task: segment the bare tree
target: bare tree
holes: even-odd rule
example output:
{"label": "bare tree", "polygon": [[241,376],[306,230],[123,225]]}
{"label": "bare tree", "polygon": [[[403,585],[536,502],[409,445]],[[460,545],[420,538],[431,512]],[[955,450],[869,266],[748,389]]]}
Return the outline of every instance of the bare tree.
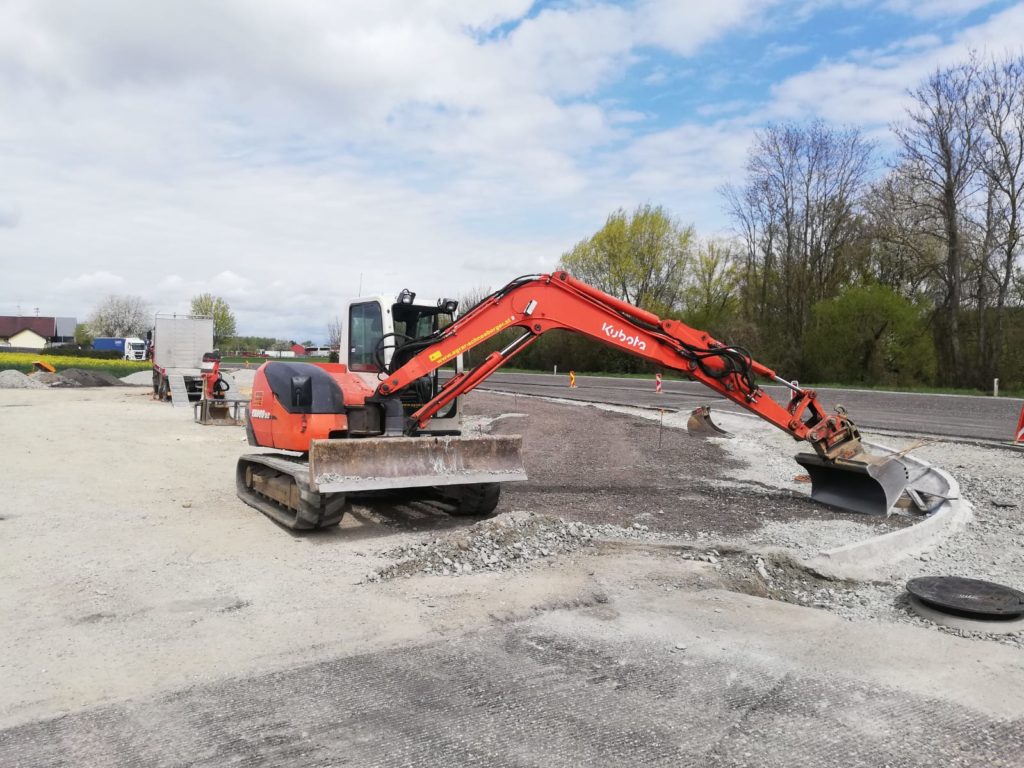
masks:
{"label": "bare tree", "polygon": [[327,331],[328,343],[332,352],[339,352],[342,338],[342,321],[336,316],[327,322]]}
{"label": "bare tree", "polygon": [[859,208],[872,162],[873,146],[857,129],[834,129],[819,121],[806,125],[771,125],[759,132],[748,156],[745,184],[738,187],[730,184],[722,192],[744,248],[743,306],[749,320],[776,325],[784,349],[796,349],[810,318],[810,307],[818,300],[835,295],[851,274],[850,252],[860,233]]}
{"label": "bare tree", "polygon": [[141,337],[151,328],[153,320],[152,310],[142,298],[136,296],[112,294],[105,297],[90,314],[87,321],[89,331],[93,337]]}
{"label": "bare tree", "polygon": [[923,192],[919,204],[939,223],[940,229],[934,234],[944,242],[945,257],[941,278],[944,288],[940,314],[943,321],[937,328],[936,336],[943,366],[942,375],[954,384],[961,384],[966,378],[966,368],[962,350],[960,316],[963,302],[965,250],[964,222],[967,215],[968,200],[979,168],[981,127],[976,95],[979,72],[974,62],[934,72],[922,85],[910,91],[912,99],[905,122],[892,126],[900,144],[901,167],[908,175],[912,187]]}
{"label": "bare tree", "polygon": [[981,267],[978,278],[980,298],[984,299],[991,284],[994,323],[989,335],[984,317],[985,303],[979,301],[979,335],[980,367],[986,380],[999,374],[999,364],[1005,339],[1007,307],[1012,298],[1014,280],[1021,249],[1024,196],[1024,56],[994,61],[979,72],[978,116],[986,136],[981,161],[986,184],[986,213]]}
{"label": "bare tree", "polygon": [[907,298],[926,298],[934,304],[941,303],[942,291],[936,293],[934,286],[940,283],[943,269],[943,242],[934,234],[941,228],[936,216],[930,214],[923,202],[924,194],[913,182],[914,174],[898,167],[872,186],[865,200],[865,210],[869,221],[870,251],[865,267],[870,279],[890,288]]}

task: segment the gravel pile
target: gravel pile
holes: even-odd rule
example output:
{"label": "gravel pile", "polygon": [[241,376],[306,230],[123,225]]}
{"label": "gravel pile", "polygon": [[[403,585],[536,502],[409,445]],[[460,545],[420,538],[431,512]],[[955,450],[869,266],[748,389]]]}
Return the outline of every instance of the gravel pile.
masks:
{"label": "gravel pile", "polygon": [[367,581],[377,581],[415,574],[442,576],[457,576],[479,571],[499,571],[528,566],[555,556],[591,546],[598,539],[646,539],[654,536],[647,526],[636,524],[628,528],[608,524],[595,526],[542,515],[515,513],[482,522],[444,537],[398,547],[382,553],[386,557],[399,561],[370,575]]}
{"label": "gravel pile", "polygon": [[0,372],[0,389],[40,389],[47,388],[45,384],[35,381],[20,371],[12,370],[4,370]]}
{"label": "gravel pile", "polygon": [[81,385],[74,381],[66,379],[59,374],[46,371],[37,371],[28,375],[33,380],[48,387],[76,387]]}
{"label": "gravel pile", "polygon": [[153,375],[151,370],[142,370],[120,378],[120,380],[123,384],[137,386],[152,386]]}
{"label": "gravel pile", "polygon": [[116,377],[106,372],[72,368],[61,370],[59,376],[66,381],[70,382],[74,385],[88,387],[119,386],[123,386],[123,382]]}

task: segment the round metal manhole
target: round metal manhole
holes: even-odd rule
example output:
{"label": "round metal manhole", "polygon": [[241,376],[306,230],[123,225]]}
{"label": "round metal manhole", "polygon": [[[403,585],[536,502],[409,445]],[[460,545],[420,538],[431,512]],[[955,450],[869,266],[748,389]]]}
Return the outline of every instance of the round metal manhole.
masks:
{"label": "round metal manhole", "polygon": [[948,576],[944,577],[922,577],[909,580],[906,586],[908,592],[926,606],[945,613],[970,619],[992,621],[1009,621],[1024,617],[1024,592],[1009,587],[984,580]]}

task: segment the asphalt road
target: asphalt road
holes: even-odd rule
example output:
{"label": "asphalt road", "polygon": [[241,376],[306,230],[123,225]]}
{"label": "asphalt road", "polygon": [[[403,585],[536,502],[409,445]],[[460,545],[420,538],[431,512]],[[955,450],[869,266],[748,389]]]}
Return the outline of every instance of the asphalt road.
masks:
{"label": "asphalt road", "polygon": [[[829,411],[839,403],[848,409],[851,419],[862,428],[909,434],[936,435],[967,439],[1011,441],[1024,401],[1016,398],[995,398],[983,396],[945,395],[838,389],[821,389],[818,396]],[[654,379],[639,379],[587,376],[577,376],[577,389],[569,389],[567,375],[498,373],[489,378],[484,388],[491,390],[630,406],[661,407],[677,411],[691,410],[699,405],[710,404],[717,409],[737,411],[743,410],[697,382],[663,380],[663,393],[655,393]],[[764,387],[772,397],[784,404],[788,399],[787,390],[780,386]]]}

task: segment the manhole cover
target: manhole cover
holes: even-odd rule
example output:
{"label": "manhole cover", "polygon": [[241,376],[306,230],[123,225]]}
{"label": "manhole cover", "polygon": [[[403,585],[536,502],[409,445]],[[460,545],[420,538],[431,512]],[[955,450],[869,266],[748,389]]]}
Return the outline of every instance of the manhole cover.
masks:
{"label": "manhole cover", "polygon": [[1024,616],[1024,592],[1002,585],[987,581],[960,577],[921,577],[907,581],[907,591],[927,606],[952,614],[974,619],[1013,619]]}

